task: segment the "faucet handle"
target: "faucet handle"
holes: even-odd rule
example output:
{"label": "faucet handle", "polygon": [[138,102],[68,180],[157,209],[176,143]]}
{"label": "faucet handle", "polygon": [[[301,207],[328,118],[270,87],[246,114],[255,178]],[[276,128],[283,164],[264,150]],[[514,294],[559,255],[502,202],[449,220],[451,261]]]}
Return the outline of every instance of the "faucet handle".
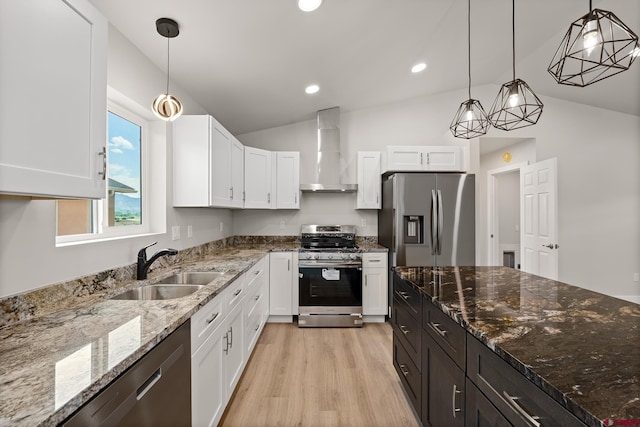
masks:
{"label": "faucet handle", "polygon": [[158,242],[156,241],[146,246],[139,250],[138,254],[138,258],[141,258],[146,260],[146,249],[157,244]]}

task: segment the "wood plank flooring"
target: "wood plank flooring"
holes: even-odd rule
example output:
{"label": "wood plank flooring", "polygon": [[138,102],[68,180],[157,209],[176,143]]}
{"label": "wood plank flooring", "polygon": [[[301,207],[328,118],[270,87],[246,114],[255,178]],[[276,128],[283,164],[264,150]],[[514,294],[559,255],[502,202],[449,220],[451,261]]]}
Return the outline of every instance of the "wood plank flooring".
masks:
{"label": "wood plank flooring", "polygon": [[299,328],[294,324],[267,324],[264,329],[235,393],[220,423],[224,427],[285,427],[296,426],[305,427],[356,426],[369,427],[420,426],[403,393],[400,381],[392,365],[392,330],[389,324],[369,324],[360,328]]}

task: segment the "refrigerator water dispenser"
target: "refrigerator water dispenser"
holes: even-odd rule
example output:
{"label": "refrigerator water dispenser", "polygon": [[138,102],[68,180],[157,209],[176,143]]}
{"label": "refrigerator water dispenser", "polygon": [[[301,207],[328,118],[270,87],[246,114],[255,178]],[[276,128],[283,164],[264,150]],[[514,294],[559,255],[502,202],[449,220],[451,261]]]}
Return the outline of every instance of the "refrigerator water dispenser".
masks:
{"label": "refrigerator water dispenser", "polygon": [[424,219],[424,215],[404,215],[403,239],[403,243],[408,244],[420,244],[424,243],[423,230]]}

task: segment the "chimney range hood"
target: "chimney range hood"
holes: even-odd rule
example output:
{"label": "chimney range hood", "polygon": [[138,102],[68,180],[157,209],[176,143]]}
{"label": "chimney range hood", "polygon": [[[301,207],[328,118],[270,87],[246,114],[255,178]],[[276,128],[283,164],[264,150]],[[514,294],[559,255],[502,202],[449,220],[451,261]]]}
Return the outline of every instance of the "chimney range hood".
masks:
{"label": "chimney range hood", "polygon": [[331,192],[335,193],[346,192],[355,192],[357,189],[357,184],[345,184],[345,179],[346,165],[341,155],[340,144],[340,111],[339,107],[333,107],[328,109],[317,111],[317,118],[318,139],[317,146],[317,157],[315,173],[315,183],[307,184],[301,184],[300,190],[304,192]]}

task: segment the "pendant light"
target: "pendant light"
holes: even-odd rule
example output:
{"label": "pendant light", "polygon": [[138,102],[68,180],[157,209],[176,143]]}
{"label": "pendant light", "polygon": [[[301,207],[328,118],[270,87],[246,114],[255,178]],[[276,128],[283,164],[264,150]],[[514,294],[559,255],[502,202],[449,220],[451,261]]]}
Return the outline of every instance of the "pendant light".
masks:
{"label": "pendant light", "polygon": [[468,100],[463,102],[460,106],[450,126],[451,131],[455,137],[468,139],[484,135],[488,131],[489,123],[487,116],[479,100],[471,99],[471,39],[470,30],[471,20],[470,16],[471,10],[471,0],[468,0]]}
{"label": "pendant light", "polygon": [[158,96],[154,101],[152,105],[152,109],[156,116],[165,121],[172,121],[179,117],[183,111],[182,103],[174,96],[169,94],[169,40],[178,36],[179,34],[179,28],[177,22],[169,18],[161,18],[156,21],[156,28],[158,33],[162,36],[167,38],[167,79],[166,92]]}
{"label": "pendant light", "polygon": [[571,24],[552,60],[548,68],[549,73],[561,84],[583,87],[627,70],[639,54],[638,36],[613,13],[599,9],[592,9],[592,1],[589,0],[589,12]]}
{"label": "pendant light", "polygon": [[503,84],[491,108],[488,116],[491,123],[494,127],[507,131],[532,125],[536,123],[542,113],[543,107],[543,103],[531,89],[525,81],[515,78],[515,0],[512,0],[512,62],[513,80]]}

